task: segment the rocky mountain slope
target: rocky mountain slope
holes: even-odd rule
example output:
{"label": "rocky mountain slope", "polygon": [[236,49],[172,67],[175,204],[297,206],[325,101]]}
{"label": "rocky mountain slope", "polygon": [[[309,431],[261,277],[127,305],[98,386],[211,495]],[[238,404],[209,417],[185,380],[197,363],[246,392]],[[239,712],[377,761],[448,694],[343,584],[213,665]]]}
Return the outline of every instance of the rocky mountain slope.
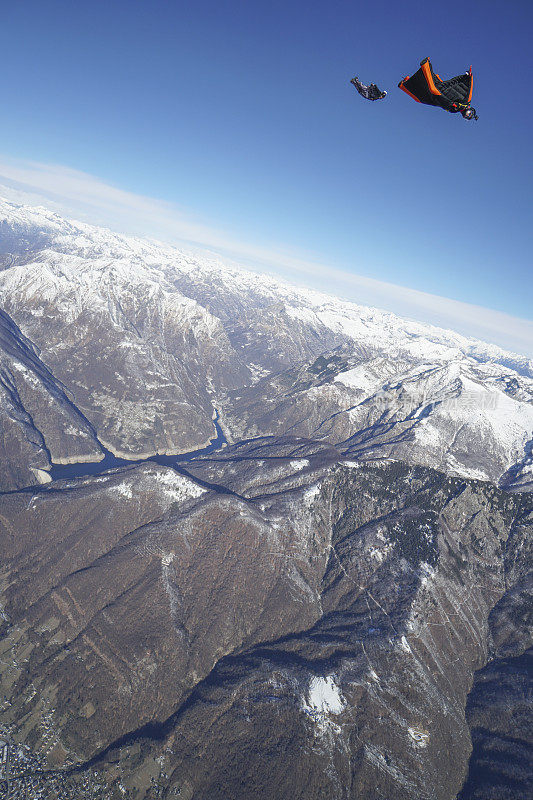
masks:
{"label": "rocky mountain slope", "polygon": [[[191,800],[297,798],[432,800],[530,797],[530,703],[533,366],[527,359],[464,337],[281,283],[220,263],[62,219],[48,211],[0,203],[0,545],[0,721],[13,737],[11,788],[15,797],[187,798]],[[229,444],[208,455],[198,453],[213,437],[216,411]],[[79,464],[82,477],[52,481],[57,464]],[[156,464],[151,456],[190,453],[186,460]],[[112,453],[133,462],[113,469]]]}
{"label": "rocky mountain slope", "polygon": [[[5,368],[7,385],[15,386],[21,405],[43,435],[48,453],[35,453],[35,459],[46,467],[46,455],[55,463],[100,459],[103,447],[125,458],[143,458],[155,453],[177,453],[200,448],[210,440],[214,405],[224,407],[221,422],[231,442],[251,436],[294,433],[332,441],[347,454],[364,449],[438,467],[458,474],[498,481],[511,468],[514,481],[527,469],[533,429],[533,365],[526,359],[448,332],[400,319],[391,314],[344,303],[315,292],[298,290],[217,262],[203,261],[169,249],[62,219],[42,209],[17,208],[5,202],[0,207],[1,258],[0,293],[6,327],[19,349],[26,340],[64,391],[62,403],[46,385],[33,361],[23,357]],[[35,450],[35,435],[28,432],[19,446]],[[66,426],[63,417],[69,404],[76,421]],[[15,411],[4,411],[7,427]],[[472,441],[484,444],[470,451]]]}

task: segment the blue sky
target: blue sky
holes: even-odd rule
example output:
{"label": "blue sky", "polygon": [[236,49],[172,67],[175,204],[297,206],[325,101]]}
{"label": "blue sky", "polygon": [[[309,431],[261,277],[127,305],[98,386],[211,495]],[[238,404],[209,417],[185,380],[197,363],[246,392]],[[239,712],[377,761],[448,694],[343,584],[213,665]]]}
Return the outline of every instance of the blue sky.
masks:
{"label": "blue sky", "polygon": [[[41,165],[36,195],[60,200],[63,175],[79,175],[78,191],[62,198],[67,211],[82,213],[83,175],[132,197],[154,198],[153,208],[145,207],[147,218],[164,206],[190,227],[168,221],[156,231],[163,238],[185,239],[223,251],[225,241],[241,242],[243,258],[268,261],[276,255],[332,267],[300,275],[305,282],[343,294],[341,273],[350,273],[531,320],[532,106],[528,103],[533,5],[529,0],[449,0],[444,7],[426,2],[248,1],[142,2],[67,2],[27,0],[3,6],[0,45],[3,58],[2,123],[0,130],[0,182],[30,190],[32,165]],[[401,77],[414,72],[427,54],[443,79],[473,66],[477,123],[416,103],[396,88]],[[85,215],[114,227],[133,228],[126,202],[122,215],[109,213],[103,191],[99,215],[97,197]],[[360,98],[347,81],[355,74],[388,90],[386,101],[371,103]],[[349,299],[373,302],[358,282],[345,290]],[[381,304],[401,313],[411,313],[393,293]],[[424,318],[443,323],[434,307]],[[139,234],[156,228],[136,222]],[[239,256],[239,246],[224,248]]]}

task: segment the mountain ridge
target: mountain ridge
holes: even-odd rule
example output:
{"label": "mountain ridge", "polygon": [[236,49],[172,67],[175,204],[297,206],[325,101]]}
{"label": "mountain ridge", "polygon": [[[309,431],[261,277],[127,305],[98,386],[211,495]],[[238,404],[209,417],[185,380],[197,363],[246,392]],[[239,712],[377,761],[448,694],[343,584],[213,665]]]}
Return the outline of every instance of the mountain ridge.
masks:
{"label": "mountain ridge", "polygon": [[[230,442],[257,435],[293,434],[328,439],[352,456],[358,431],[373,429],[376,453],[411,458],[459,474],[499,481],[506,474],[521,482],[530,469],[528,450],[533,439],[533,362],[490,345],[385,312],[348,303],[309,289],[298,289],[266,277],[188,255],[174,249],[66,220],[51,212],[1,202],[0,215],[4,268],[0,275],[0,297],[5,311],[31,342],[92,430],[81,450],[79,430],[70,444],[51,434],[56,406],[38,428],[55,463],[100,459],[102,447],[120,457],[135,460],[157,454],[183,453],[205,447],[212,436],[213,407],[221,409],[221,424]],[[19,368],[10,369],[11,378],[30,399],[26,412],[32,417],[40,414],[26,387],[31,377],[24,379]],[[305,405],[316,426],[299,424],[293,414],[299,404]],[[294,369],[307,374],[307,391],[300,380],[289,386]],[[439,450],[424,460],[423,452],[430,446]],[[397,434],[412,444],[397,448]],[[275,404],[276,425],[267,416]],[[285,399],[274,402],[282,385]],[[461,429],[449,420],[461,418]]]}
{"label": "mountain ridge", "polygon": [[[529,360],[461,336],[174,250],[60,218],[49,212],[0,202],[0,542],[0,718],[12,742],[14,800],[53,796],[59,800],[151,800],[178,797],[190,800],[320,800],[452,800],[485,797],[487,771],[500,777],[492,800],[527,800],[533,778],[522,766],[529,746],[526,669],[532,642],[530,621],[533,466],[533,377]],[[59,463],[76,463],[76,476],[58,477]],[[201,450],[214,436],[214,419],[225,433],[207,452]],[[187,453],[184,459],[150,461],[155,454]]]}

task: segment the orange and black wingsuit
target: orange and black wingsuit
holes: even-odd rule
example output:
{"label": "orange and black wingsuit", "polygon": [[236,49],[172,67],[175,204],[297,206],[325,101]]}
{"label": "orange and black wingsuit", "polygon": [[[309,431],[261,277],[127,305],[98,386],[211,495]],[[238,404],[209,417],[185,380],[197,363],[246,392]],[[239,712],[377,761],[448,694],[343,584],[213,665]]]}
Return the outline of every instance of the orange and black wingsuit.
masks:
{"label": "orange and black wingsuit", "polygon": [[445,81],[442,81],[438,75],[434,73],[429,58],[425,58],[421,63],[420,69],[413,75],[405,78],[398,84],[400,88],[418,102],[431,105],[438,106],[452,113],[460,112],[465,119],[478,119],[475,109],[469,105],[472,97],[473,84],[472,67],[468,72]]}

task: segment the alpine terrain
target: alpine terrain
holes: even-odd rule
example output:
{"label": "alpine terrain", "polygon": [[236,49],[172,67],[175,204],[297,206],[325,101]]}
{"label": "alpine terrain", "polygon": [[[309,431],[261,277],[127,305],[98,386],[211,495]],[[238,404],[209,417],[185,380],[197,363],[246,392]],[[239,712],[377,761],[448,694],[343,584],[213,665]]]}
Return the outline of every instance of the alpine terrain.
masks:
{"label": "alpine terrain", "polygon": [[64,219],[49,211],[0,202],[0,786],[10,798],[245,800],[523,800],[533,797],[531,690],[532,665],[533,361],[489,344],[283,283],[222,262]]}

